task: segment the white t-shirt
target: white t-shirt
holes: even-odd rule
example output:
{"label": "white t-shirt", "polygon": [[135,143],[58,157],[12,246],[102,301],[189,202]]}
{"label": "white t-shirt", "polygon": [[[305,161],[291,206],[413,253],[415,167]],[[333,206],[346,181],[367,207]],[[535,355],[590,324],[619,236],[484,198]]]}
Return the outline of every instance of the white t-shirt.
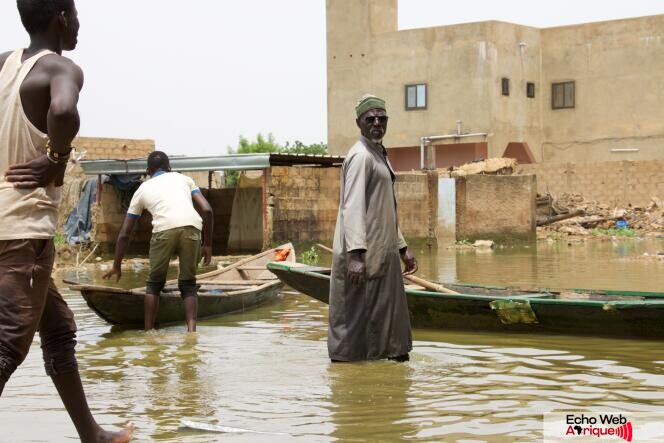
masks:
{"label": "white t-shirt", "polygon": [[127,213],[127,217],[138,218],[146,208],[152,215],[153,232],[159,232],[185,226],[192,226],[202,231],[202,219],[193,206],[192,194],[200,192],[194,181],[189,177],[176,172],[158,172],[149,180],[141,184],[133,196]]}

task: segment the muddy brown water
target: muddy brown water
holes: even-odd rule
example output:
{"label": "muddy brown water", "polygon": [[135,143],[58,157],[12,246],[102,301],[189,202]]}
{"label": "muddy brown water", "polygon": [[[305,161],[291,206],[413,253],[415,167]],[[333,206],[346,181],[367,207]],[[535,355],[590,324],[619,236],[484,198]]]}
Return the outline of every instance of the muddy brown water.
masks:
{"label": "muddy brown water", "polygon": [[[286,292],[277,302],[245,313],[202,322],[196,335],[186,335],[181,324],[150,332],[113,330],[86,306],[79,294],[63,288],[63,293],[76,315],[79,328],[78,358],[91,407],[101,424],[115,427],[132,420],[137,427],[137,442],[299,442],[362,441],[529,442],[541,440],[543,411],[664,411],[664,354],[662,342],[556,336],[539,336],[415,330],[412,360],[405,364],[386,362],[331,365],[326,354],[327,307],[305,296]],[[631,241],[597,241],[571,246],[561,242],[498,249],[492,252],[458,251],[443,248],[430,252],[422,245],[414,245],[423,277],[444,281],[545,286],[590,287],[652,291],[664,291],[664,263],[639,259],[641,255],[664,250],[664,240]],[[0,442],[76,442],[76,433],[43,369],[37,340],[27,359],[10,381],[0,402]],[[221,434],[181,429],[182,420],[264,432],[268,434],[242,432]],[[128,286],[141,284],[145,270],[126,274]],[[100,271],[80,276],[99,282]]]}

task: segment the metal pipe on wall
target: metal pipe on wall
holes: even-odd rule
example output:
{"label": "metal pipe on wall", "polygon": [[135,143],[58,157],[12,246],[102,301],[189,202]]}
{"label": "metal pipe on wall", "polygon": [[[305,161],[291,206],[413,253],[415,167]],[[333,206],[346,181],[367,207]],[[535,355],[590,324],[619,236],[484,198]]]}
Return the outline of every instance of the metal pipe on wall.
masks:
{"label": "metal pipe on wall", "polygon": [[484,132],[484,133],[453,134],[438,135],[430,136],[425,136],[420,138],[420,147],[421,165],[421,169],[425,169],[424,160],[424,149],[426,145],[433,141],[437,141],[449,139],[458,139],[472,137],[487,137],[488,133]]}

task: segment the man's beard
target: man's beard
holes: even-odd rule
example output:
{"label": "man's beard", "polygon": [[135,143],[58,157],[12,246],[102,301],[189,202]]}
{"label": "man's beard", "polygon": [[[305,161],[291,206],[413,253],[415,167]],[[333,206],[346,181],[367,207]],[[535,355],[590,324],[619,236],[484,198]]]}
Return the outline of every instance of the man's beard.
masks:
{"label": "man's beard", "polygon": [[378,144],[382,144],[383,138],[378,139],[372,138],[371,137],[371,141],[374,143]]}

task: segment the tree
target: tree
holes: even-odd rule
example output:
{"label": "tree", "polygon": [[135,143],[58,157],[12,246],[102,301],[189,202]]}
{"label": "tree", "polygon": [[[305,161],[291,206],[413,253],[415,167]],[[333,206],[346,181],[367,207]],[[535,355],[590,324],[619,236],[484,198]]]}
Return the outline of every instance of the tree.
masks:
{"label": "tree", "polygon": [[233,154],[237,153],[241,154],[250,153],[269,153],[280,152],[285,148],[276,142],[272,133],[268,133],[266,140],[260,132],[257,136],[255,141],[249,141],[245,136],[240,136],[237,149],[229,148],[229,153]]}
{"label": "tree", "polygon": [[[321,142],[316,144],[306,145],[298,140],[292,143],[286,142],[285,146],[277,143],[272,133],[268,133],[267,138],[260,133],[258,133],[255,140],[251,141],[244,136],[240,136],[237,148],[228,147],[229,154],[271,153],[297,154],[320,155],[327,155],[327,145]],[[236,187],[239,176],[238,171],[225,171],[225,187]]]}
{"label": "tree", "polygon": [[284,148],[281,152],[291,154],[298,154],[321,155],[327,155],[327,145],[323,143],[316,144],[306,145],[301,142],[297,140],[291,145],[287,142]]}

